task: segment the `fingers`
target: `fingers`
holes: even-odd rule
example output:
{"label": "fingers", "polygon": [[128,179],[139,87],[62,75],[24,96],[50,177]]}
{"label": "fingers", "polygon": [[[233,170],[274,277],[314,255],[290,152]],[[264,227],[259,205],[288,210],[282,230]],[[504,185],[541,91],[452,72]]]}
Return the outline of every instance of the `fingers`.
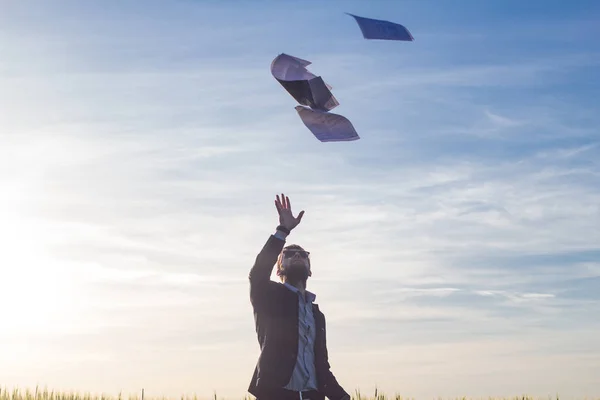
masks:
{"label": "fingers", "polygon": [[281,194],[281,198],[278,194],[276,197],[277,197],[277,201],[281,209],[287,208],[286,203],[286,199],[284,195],[285,194]]}
{"label": "fingers", "polygon": [[276,197],[275,204],[279,212],[283,209],[289,209],[291,212],[291,203],[288,196],[286,196],[283,192],[280,197],[279,193]]}
{"label": "fingers", "polygon": [[281,212],[282,206],[280,199],[278,195],[276,195],[275,204],[276,208],[279,214]]}
{"label": "fingers", "polygon": [[276,204],[278,204],[278,209],[285,209],[290,208],[289,205],[289,198],[282,193],[280,198],[280,196],[278,195],[276,195]]}
{"label": "fingers", "polygon": [[290,216],[295,219],[297,225],[300,223],[303,217],[305,212],[304,210],[300,211],[300,212],[296,218],[294,218],[291,209],[291,203],[288,196],[281,192],[281,198],[279,194],[276,195],[276,199],[274,202],[277,210],[280,216],[282,215],[282,211],[286,209],[286,216],[289,210]]}
{"label": "fingers", "polygon": [[289,208],[288,205],[289,200],[282,192],[281,196],[283,203],[284,208]]}

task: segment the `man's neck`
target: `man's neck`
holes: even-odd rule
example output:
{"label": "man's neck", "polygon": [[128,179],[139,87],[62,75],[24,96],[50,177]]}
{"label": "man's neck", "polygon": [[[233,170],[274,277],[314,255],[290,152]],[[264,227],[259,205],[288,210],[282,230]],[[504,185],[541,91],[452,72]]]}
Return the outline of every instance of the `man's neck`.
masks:
{"label": "man's neck", "polygon": [[298,289],[303,295],[305,294],[306,286],[304,282],[298,281],[296,282],[285,279],[284,282]]}

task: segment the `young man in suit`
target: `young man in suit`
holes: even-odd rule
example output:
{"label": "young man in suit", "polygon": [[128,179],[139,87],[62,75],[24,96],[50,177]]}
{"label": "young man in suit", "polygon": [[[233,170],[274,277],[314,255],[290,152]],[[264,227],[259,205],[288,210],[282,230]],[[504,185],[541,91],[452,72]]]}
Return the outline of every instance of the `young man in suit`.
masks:
{"label": "young man in suit", "polygon": [[[307,279],[312,275],[309,253],[297,245],[284,246],[287,238],[304,216],[303,210],[294,218],[288,196],[276,196],[275,205],[279,215],[279,225],[258,254],[249,275],[250,285],[250,299],[253,309],[256,331],[261,351],[248,391],[259,400],[322,400],[326,397],[331,400],[350,400],[350,396],[340,385],[331,371],[327,351],[325,317],[314,302],[316,295],[306,290]],[[276,263],[280,282],[271,281],[270,276]]]}

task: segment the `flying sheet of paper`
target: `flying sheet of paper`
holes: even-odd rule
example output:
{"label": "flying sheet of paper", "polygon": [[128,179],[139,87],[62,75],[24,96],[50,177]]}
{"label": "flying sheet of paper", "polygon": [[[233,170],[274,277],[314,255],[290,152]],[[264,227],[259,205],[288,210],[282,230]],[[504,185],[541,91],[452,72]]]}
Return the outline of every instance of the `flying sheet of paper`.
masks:
{"label": "flying sheet of paper", "polygon": [[298,103],[318,110],[329,111],[338,106],[339,103],[325,85],[321,77],[317,77],[308,81],[279,81],[282,86],[295,98]]}
{"label": "flying sheet of paper", "polygon": [[316,138],[322,142],[350,141],[357,140],[360,138],[350,121],[346,118],[340,115],[311,109],[307,107],[297,106],[295,108],[304,124],[313,134]]}
{"label": "flying sheet of paper", "polygon": [[[272,75],[278,80],[288,81],[301,80],[310,80],[316,78],[316,76],[306,69],[307,66],[313,64],[309,61],[282,53],[272,61],[271,68]],[[333,89],[330,85],[325,84],[329,90]]]}
{"label": "flying sheet of paper", "polygon": [[355,19],[359,26],[365,39],[391,40],[410,41],[414,41],[413,37],[406,27],[402,25],[384,20],[379,20],[361,17],[348,13],[346,13]]}
{"label": "flying sheet of paper", "polygon": [[340,104],[330,91],[331,87],[324,82],[322,78],[311,73],[305,67],[311,62],[282,53],[274,59],[271,65],[271,70],[272,74],[275,78],[298,103],[319,110],[328,111],[338,106]]}

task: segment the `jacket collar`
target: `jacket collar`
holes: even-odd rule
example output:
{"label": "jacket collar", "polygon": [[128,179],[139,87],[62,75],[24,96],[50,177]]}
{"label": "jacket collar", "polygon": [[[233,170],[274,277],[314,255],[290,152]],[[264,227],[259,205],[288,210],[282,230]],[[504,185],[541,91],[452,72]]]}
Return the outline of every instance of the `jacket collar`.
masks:
{"label": "jacket collar", "polygon": [[[316,294],[313,293],[307,290],[305,290],[305,300],[313,304],[316,299]],[[292,285],[291,285],[286,282],[283,285],[290,290],[297,294],[301,295],[301,293],[297,288]]]}

